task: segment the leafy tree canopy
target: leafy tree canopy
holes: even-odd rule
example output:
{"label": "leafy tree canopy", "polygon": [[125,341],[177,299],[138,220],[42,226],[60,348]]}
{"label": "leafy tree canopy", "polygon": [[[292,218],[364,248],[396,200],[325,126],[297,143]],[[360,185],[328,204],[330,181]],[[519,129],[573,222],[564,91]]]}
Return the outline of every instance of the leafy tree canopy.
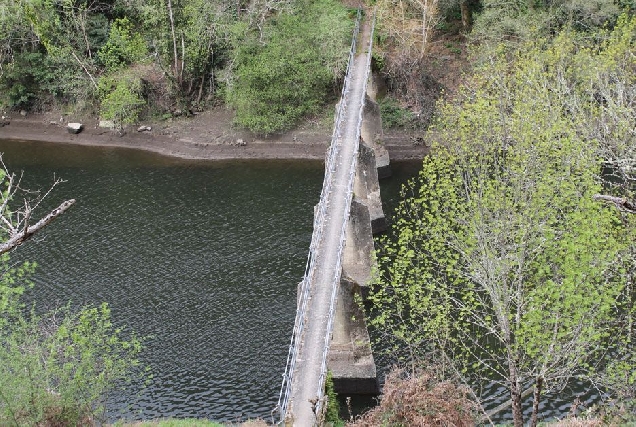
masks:
{"label": "leafy tree canopy", "polygon": [[[533,425],[537,422],[538,405],[543,392],[559,392],[574,378],[596,381],[608,367],[632,373],[634,329],[623,326],[632,322],[634,293],[632,289],[634,230],[633,218],[621,218],[617,212],[592,200],[600,190],[601,155],[613,152],[614,141],[632,137],[633,104],[626,108],[608,107],[624,103],[617,87],[628,72],[633,77],[634,70],[625,71],[621,60],[633,51],[635,19],[622,18],[614,32],[598,31],[595,38],[580,37],[578,32],[566,30],[553,39],[537,38],[512,54],[505,48],[498,49],[472,76],[455,103],[447,102],[441,108],[432,156],[425,159],[420,176],[404,190],[406,198],[398,208],[393,238],[384,240],[379,259],[382,272],[372,294],[372,324],[386,333],[390,350],[413,362],[432,359],[454,374],[461,374],[476,391],[494,380],[509,389],[515,426],[523,423],[521,394],[531,383],[534,387]],[[594,137],[610,125],[615,139]],[[634,377],[622,384],[634,390]],[[621,365],[613,361],[621,353]],[[601,85],[605,96],[598,98]]]}
{"label": "leafy tree canopy", "polygon": [[304,116],[314,113],[328,101],[328,94],[337,95],[336,84],[343,76],[346,67],[347,55],[353,22],[348,16],[347,11],[340,3],[332,0],[321,0],[315,2],[299,1],[294,12],[281,13],[267,22],[261,32],[248,29],[236,53],[236,75],[228,88],[228,101],[236,108],[236,123],[258,133],[265,134],[288,129],[294,125]]}

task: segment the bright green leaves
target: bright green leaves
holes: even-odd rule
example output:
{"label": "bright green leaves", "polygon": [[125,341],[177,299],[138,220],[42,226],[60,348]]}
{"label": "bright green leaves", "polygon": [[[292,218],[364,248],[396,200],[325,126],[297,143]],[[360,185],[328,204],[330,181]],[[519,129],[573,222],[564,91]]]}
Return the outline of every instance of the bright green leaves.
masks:
{"label": "bright green leaves", "polygon": [[108,41],[98,52],[99,59],[105,66],[108,73],[99,79],[98,90],[100,101],[100,119],[113,121],[116,127],[120,128],[125,125],[137,122],[140,113],[146,103],[143,94],[143,81],[139,75],[141,72],[125,68],[135,64],[138,68],[148,55],[146,42],[140,34],[136,32],[131,22],[126,17],[115,21],[111,27]]}
{"label": "bright green leaves", "polygon": [[32,274],[36,266],[35,263],[26,262],[20,266],[12,266],[9,262],[9,257],[7,253],[0,256],[0,332],[13,319],[18,315],[23,307],[19,299],[27,287],[33,286],[28,277]]}
{"label": "bright green leaves", "polygon": [[236,110],[236,123],[257,133],[266,134],[291,128],[304,116],[316,113],[328,100],[326,96],[344,74],[352,24],[343,6],[331,0],[322,0],[317,2],[299,2],[297,13],[281,13],[270,21],[260,32],[248,32],[236,52],[236,64],[235,79],[228,88],[228,101]]}
{"label": "bright green leaves", "polygon": [[[450,302],[456,295],[456,286],[463,282],[456,269],[457,255],[448,245],[447,237],[450,233],[461,230],[461,225],[455,219],[463,217],[463,206],[459,202],[458,177],[451,158],[443,153],[439,156],[426,158],[420,176],[420,186],[412,185],[416,195],[401,202],[398,208],[398,225],[394,239],[386,239],[381,242],[385,249],[380,257],[380,264],[386,266],[386,274],[377,285],[371,296],[374,306],[373,324],[378,329],[394,332],[396,340],[393,345],[407,349],[410,357],[421,356],[434,346],[448,342],[451,318]],[[423,344],[430,339],[430,345]]]}
{"label": "bright green leaves", "polygon": [[101,77],[99,84],[99,91],[101,100],[100,113],[100,117],[104,120],[111,120],[115,123],[116,127],[120,128],[124,125],[134,123],[137,121],[141,108],[145,105],[145,101],[142,95],[143,83],[140,77],[130,73],[120,73],[115,77]]}
{"label": "bright green leaves", "polygon": [[114,21],[111,27],[109,37],[107,43],[99,50],[98,55],[99,59],[106,67],[107,71],[112,72],[134,63],[142,61],[147,55],[147,49],[146,42],[140,34],[136,32],[131,22],[126,18],[122,18]]}
{"label": "bright green leaves", "polygon": [[[433,157],[425,159],[419,178],[409,189],[409,197],[398,207],[394,236],[383,242],[379,257],[382,273],[372,293],[372,324],[386,332],[391,350],[400,349],[409,357],[452,362],[454,370],[472,376],[476,386],[495,380],[507,386],[543,378],[545,390],[560,390],[572,377],[592,375],[591,366],[609,363],[608,349],[624,355],[623,360],[633,360],[633,347],[619,344],[629,334],[621,326],[633,306],[634,293],[627,288],[631,280],[624,276],[625,262],[634,235],[628,223],[619,221],[617,212],[596,202],[592,196],[600,191],[598,176],[606,146],[589,129],[601,129],[605,113],[611,109],[617,120],[626,124],[635,110],[617,95],[626,75],[612,81],[608,76],[620,72],[615,68],[599,72],[604,55],[623,58],[635,32],[621,27],[635,25],[625,20],[612,36],[593,48],[574,32],[566,31],[552,40],[538,40],[512,55],[503,48],[482,65],[454,102],[443,103],[435,135],[439,142],[433,144]],[[599,94],[612,98],[599,103]],[[632,137],[616,126],[617,134]],[[610,106],[620,101],[622,110]]]}
{"label": "bright green leaves", "polygon": [[121,331],[113,327],[110,316],[110,310],[105,303],[98,307],[89,307],[75,314],[67,308],[27,320],[20,318],[8,329],[0,330],[0,338],[4,344],[0,348],[0,424],[8,425],[84,425],[104,414],[103,396],[115,386],[121,386],[132,379],[131,372],[139,369],[137,357],[141,349],[140,340],[134,336],[124,337]]}

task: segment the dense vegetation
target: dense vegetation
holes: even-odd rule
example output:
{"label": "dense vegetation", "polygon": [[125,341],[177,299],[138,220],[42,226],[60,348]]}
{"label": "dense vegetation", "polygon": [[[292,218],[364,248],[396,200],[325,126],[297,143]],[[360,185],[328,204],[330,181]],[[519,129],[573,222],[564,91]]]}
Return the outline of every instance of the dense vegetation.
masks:
{"label": "dense vegetation", "polygon": [[262,134],[290,128],[301,118],[334,99],[344,72],[354,17],[336,0],[225,1],[191,0],[0,0],[0,105],[10,109],[43,110],[53,107],[95,114],[120,126],[138,121],[140,114],[160,116],[173,113],[185,113],[225,102],[235,108],[237,124]]}
{"label": "dense vegetation", "polygon": [[[483,0],[469,37],[477,43],[473,48],[473,69],[455,98],[441,102],[431,134],[433,155],[425,159],[419,177],[406,187],[392,235],[383,240],[379,258],[382,273],[372,291],[371,319],[392,354],[414,374],[422,365],[435,367],[435,377],[468,386],[473,400],[486,406],[490,397],[482,392],[495,382],[508,390],[514,425],[523,426],[526,389],[532,396],[531,425],[538,423],[540,403],[547,393],[553,399],[575,380],[602,391],[613,409],[611,422],[622,423],[633,419],[636,396],[636,361],[634,319],[635,216],[599,201],[598,193],[616,197],[615,201],[633,200],[636,102],[634,56],[636,21],[628,7],[621,17],[621,5],[610,1],[492,2]],[[489,414],[482,410],[474,416],[487,420]]]}

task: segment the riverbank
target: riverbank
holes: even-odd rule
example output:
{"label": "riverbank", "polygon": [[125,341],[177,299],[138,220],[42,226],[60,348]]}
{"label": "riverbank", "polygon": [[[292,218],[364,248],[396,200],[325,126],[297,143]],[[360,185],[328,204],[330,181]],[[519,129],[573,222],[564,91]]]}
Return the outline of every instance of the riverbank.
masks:
{"label": "riverbank", "polygon": [[[176,118],[154,123],[141,123],[150,127],[150,131],[137,132],[138,126],[130,127],[122,133],[112,130],[98,127],[96,118],[82,119],[71,116],[64,116],[57,112],[30,115],[23,117],[14,112],[8,124],[0,128],[0,139],[31,141],[41,141],[65,144],[130,148],[154,152],[162,155],[187,159],[219,160],[260,159],[296,159],[319,160],[323,159],[331,137],[330,125],[310,122],[295,130],[266,137],[260,137],[253,134],[235,129],[232,125],[232,112],[224,108],[218,108],[187,118]],[[388,132],[382,137],[392,160],[421,159],[428,152],[425,146],[412,143],[415,139],[407,133]],[[69,134],[66,128],[67,122],[83,122],[84,128],[80,134]]]}

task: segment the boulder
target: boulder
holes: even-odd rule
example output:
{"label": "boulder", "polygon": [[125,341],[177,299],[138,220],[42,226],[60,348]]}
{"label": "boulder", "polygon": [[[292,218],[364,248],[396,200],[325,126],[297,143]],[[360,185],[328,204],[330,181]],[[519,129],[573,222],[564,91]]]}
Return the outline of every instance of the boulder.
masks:
{"label": "boulder", "polygon": [[83,129],[83,125],[80,123],[68,123],[67,126],[67,131],[72,134],[76,134],[80,133]]}

